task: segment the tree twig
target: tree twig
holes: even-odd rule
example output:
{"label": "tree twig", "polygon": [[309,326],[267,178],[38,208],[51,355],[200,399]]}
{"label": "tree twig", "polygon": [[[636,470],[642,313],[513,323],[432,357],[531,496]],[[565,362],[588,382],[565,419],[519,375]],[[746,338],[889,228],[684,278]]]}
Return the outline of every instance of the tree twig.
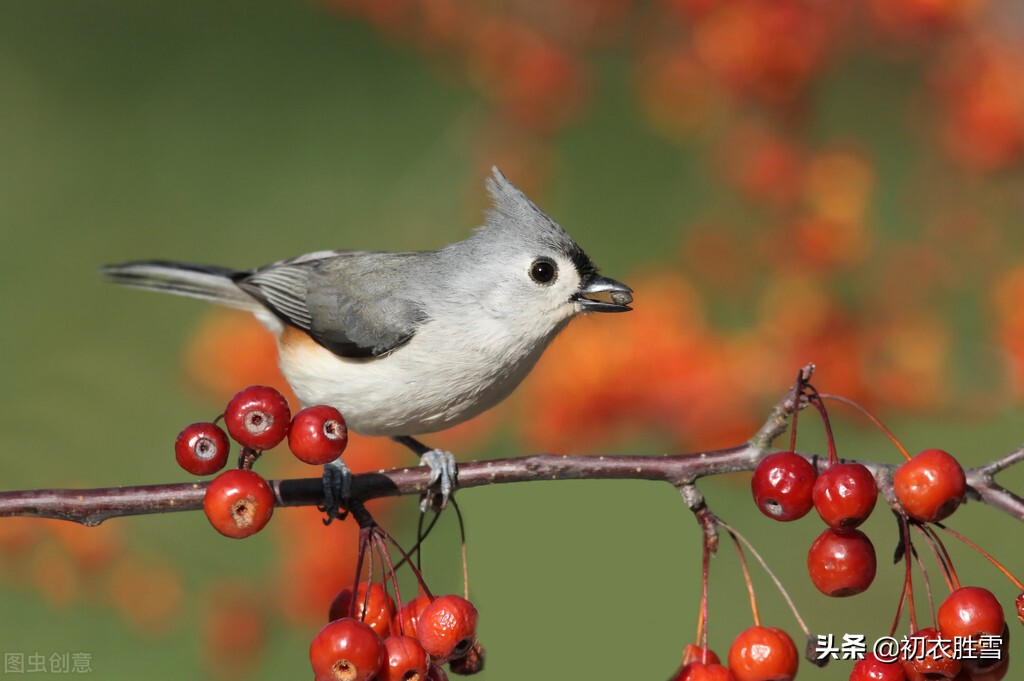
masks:
{"label": "tree twig", "polygon": [[[772,451],[772,442],[786,430],[789,416],[807,404],[801,397],[802,386],[812,377],[813,364],[802,368],[795,385],[772,410],[765,423],[747,443],[727,449],[661,456],[619,455],[559,455],[545,454],[461,463],[458,474],[459,490],[487,485],[548,480],[632,479],[668,482],[680,490],[694,512],[706,507],[694,482],[702,477],[753,470],[761,459]],[[202,507],[207,482],[192,482],[137,486],[85,489],[46,489],[0,492],[0,517],[28,516],[60,519],[93,526],[114,517],[197,510]],[[1024,499],[994,482],[995,474],[1024,459],[1024,446],[995,461],[967,470],[968,495],[1018,520],[1024,520]],[[359,474],[353,477],[352,499],[359,502],[381,497],[420,494],[427,490],[431,473],[423,466]],[[314,506],[324,501],[321,477],[271,481],[278,506]],[[873,472],[880,491],[894,509],[899,507],[892,489],[893,464],[862,462]],[[822,469],[828,462],[815,455],[804,455]]]}

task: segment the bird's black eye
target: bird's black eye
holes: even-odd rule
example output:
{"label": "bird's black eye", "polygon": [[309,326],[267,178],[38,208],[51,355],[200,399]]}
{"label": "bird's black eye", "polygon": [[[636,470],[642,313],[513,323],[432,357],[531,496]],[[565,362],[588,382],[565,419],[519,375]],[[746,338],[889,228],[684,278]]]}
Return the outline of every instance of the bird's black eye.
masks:
{"label": "bird's black eye", "polygon": [[557,267],[554,262],[546,258],[539,258],[532,263],[530,270],[530,276],[537,283],[546,285],[550,284],[556,279],[557,273]]}

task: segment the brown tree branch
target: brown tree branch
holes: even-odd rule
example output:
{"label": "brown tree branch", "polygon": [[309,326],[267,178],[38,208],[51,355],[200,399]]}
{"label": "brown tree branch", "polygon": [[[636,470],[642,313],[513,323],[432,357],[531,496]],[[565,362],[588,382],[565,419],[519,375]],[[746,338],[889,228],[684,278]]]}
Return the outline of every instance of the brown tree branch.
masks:
{"label": "brown tree branch", "polygon": [[[547,480],[632,479],[667,482],[689,493],[684,495],[689,506],[702,505],[703,499],[692,483],[702,477],[753,470],[759,460],[770,451],[748,444],[734,448],[689,454],[652,456],[576,456],[544,454],[464,463],[459,468],[459,488],[464,489],[486,485]],[[0,517],[25,516],[53,518],[94,526],[111,517],[198,510],[202,505],[207,482],[89,489],[47,489],[0,492]],[[363,500],[392,496],[420,494],[427,489],[430,471],[422,466],[354,475],[353,498]],[[998,485],[989,472],[993,464],[1000,464],[1001,460],[967,470],[968,495],[1019,520],[1024,520],[1024,499]],[[321,478],[271,480],[278,506],[306,506],[320,504],[324,498]],[[865,462],[875,475],[883,495],[892,506],[896,504],[891,485],[893,465]],[[826,463],[823,457],[809,456],[820,468]]]}
{"label": "brown tree branch", "polygon": [[[680,486],[702,476],[752,469],[763,451],[750,446],[686,455],[660,456],[569,456],[545,454],[465,463],[459,466],[458,488],[463,489],[493,484],[546,480],[587,479],[631,479],[658,480]],[[201,508],[207,482],[184,483],[89,489],[48,489],[0,492],[0,517],[27,516],[62,519],[93,526],[111,517],[197,510]],[[353,477],[352,498],[364,501],[382,497],[419,494],[427,490],[430,474],[425,466],[358,474]],[[323,502],[323,484],[320,477],[271,481],[278,506],[307,506]]]}
{"label": "brown tree branch", "polygon": [[[458,488],[464,489],[486,485],[546,480],[635,479],[668,482],[679,489],[691,510],[698,514],[707,506],[694,482],[702,477],[753,470],[761,459],[772,451],[772,442],[787,430],[789,417],[806,403],[801,399],[801,388],[811,377],[813,365],[802,368],[796,384],[774,408],[765,423],[747,443],[731,448],[697,453],[655,456],[613,455],[575,456],[546,454],[463,463],[458,468]],[[93,526],[113,517],[197,510],[202,507],[207,482],[195,482],[91,489],[46,489],[0,492],[0,517],[26,516],[61,519]],[[995,461],[967,470],[968,496],[1020,520],[1024,520],[1024,499],[996,483],[995,474],[1024,459],[1024,446]],[[361,501],[391,496],[420,494],[427,490],[430,474],[424,466],[358,474],[353,477],[352,498]],[[324,500],[321,478],[270,481],[279,506],[316,506]],[[894,465],[862,461],[874,474],[880,491],[891,507],[899,509],[891,484]],[[821,469],[828,464],[824,457],[805,455]]]}

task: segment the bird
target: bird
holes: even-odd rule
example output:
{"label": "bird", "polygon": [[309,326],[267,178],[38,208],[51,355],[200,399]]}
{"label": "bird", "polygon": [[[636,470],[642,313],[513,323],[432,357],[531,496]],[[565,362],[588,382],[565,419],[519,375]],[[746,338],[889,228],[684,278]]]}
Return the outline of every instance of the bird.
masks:
{"label": "bird", "polygon": [[[303,405],[326,404],[341,410],[350,429],[364,435],[389,437],[411,448],[431,470],[432,502],[443,507],[457,484],[457,467],[451,453],[425,446],[417,438],[469,420],[504,400],[529,373],[552,340],[579,313],[629,312],[634,293],[626,284],[601,275],[591,259],[572,237],[494,167],[486,182],[492,203],[481,225],[468,238],[435,250],[408,252],[333,250],[313,252],[248,270],[161,260],[143,260],[105,266],[100,270],[112,283],[200,299],[249,311],[276,335],[280,370]],[[340,459],[324,468],[325,507],[334,510],[350,491],[350,474]]]}

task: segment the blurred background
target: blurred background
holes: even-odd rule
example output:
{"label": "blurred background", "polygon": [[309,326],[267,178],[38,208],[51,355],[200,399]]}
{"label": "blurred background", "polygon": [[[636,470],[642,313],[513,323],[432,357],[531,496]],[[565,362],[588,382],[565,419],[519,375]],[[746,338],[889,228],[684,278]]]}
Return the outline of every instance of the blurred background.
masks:
{"label": "blurred background", "polygon": [[[1013,0],[872,0],[859,4],[800,0],[547,0],[363,0],[136,3],[124,0],[0,2],[0,358],[0,489],[125,485],[185,480],[173,461],[172,443],[181,426],[217,415],[232,392],[249,383],[279,384],[272,339],[248,318],[185,300],[104,286],[96,268],[129,259],[166,258],[247,268],[321,248],[430,249],[466,237],[487,205],[483,181],[494,163],[579,240],[604,271],[636,289],[635,312],[575,321],[508,403],[470,424],[425,440],[470,459],[531,453],[676,453],[733,445],[749,437],[806,361],[818,363],[817,387],[855,398],[878,412],[912,450],[941,446],[972,466],[1010,451],[1024,438],[1024,229],[1024,7]],[[43,656],[48,673],[58,673],[61,657],[83,653],[97,678],[308,679],[308,643],[324,621],[330,599],[352,574],[356,534],[348,522],[323,528],[314,509],[286,509],[259,535],[241,543],[222,539],[198,513],[113,520],[93,530],[22,518],[0,520],[0,653]],[[611,481],[514,485],[459,493],[468,524],[470,579],[489,665],[481,678],[667,678],[695,631],[700,588],[700,533],[680,498],[666,485]],[[702,482],[710,507],[754,539],[819,633],[885,635],[899,595],[902,568],[889,567],[896,526],[881,508],[866,526],[879,554],[879,577],[867,594],[829,601],[807,581],[804,551],[821,529],[816,520],[776,526],[753,510],[747,475]],[[731,548],[712,561],[710,641],[723,657],[733,636],[752,622]],[[1019,523],[972,503],[952,523],[1023,571]],[[855,412],[833,410],[840,456],[897,462],[899,453]],[[458,531],[447,516],[425,550],[426,577],[436,592],[460,590]],[[346,455],[355,471],[410,463],[410,455],[386,442],[354,438]],[[956,545],[952,550],[964,583],[986,584],[1008,604],[1016,594],[983,562]],[[408,544],[414,533],[415,499],[376,504],[379,520]],[[754,570],[764,623],[799,632],[761,571]],[[273,477],[317,475],[281,451],[261,459],[260,472]],[[799,449],[824,453],[821,428],[803,419]],[[805,671],[800,678],[846,679],[848,662]],[[1009,470],[1003,482],[1024,490],[1024,475]]]}

